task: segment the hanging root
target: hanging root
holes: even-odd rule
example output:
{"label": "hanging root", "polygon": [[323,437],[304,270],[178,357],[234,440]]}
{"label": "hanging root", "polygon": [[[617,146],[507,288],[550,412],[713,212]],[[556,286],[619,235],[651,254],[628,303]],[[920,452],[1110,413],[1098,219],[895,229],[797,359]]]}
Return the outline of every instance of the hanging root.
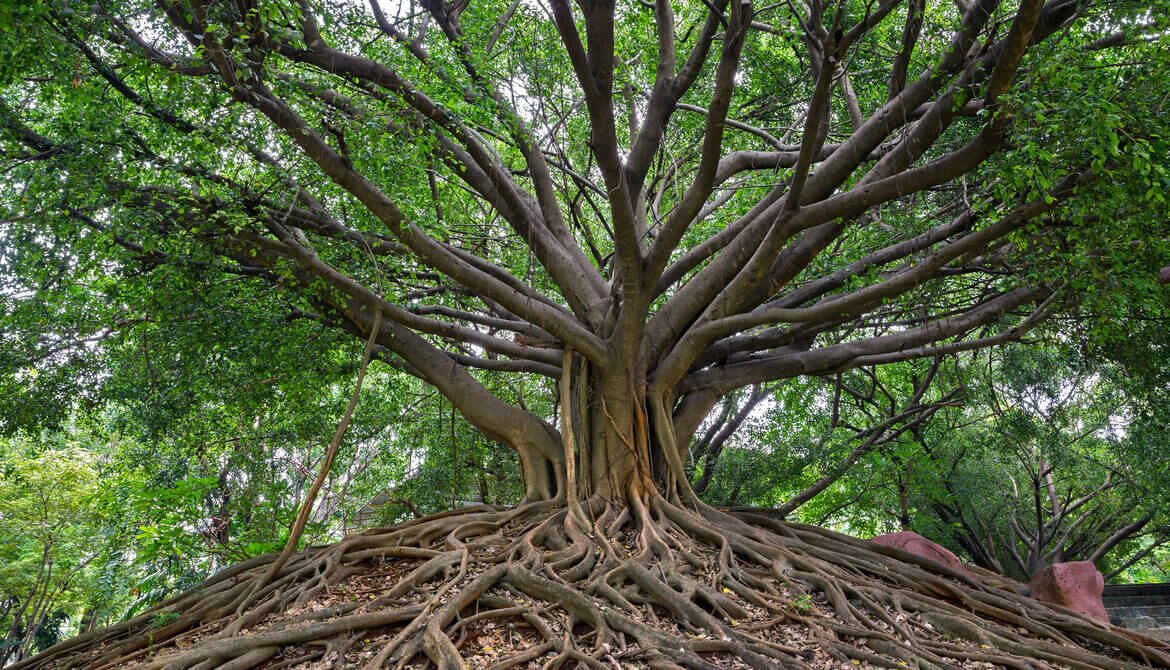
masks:
{"label": "hanging root", "polygon": [[438,667],[649,668],[796,668],[838,666],[945,668],[977,661],[1013,668],[1103,668],[1170,667],[1170,652],[1154,640],[965,577],[924,561],[902,562],[909,556],[826,530],[744,514],[731,516],[706,507],[686,508],[655,496],[624,507],[595,498],[582,502],[583,520],[558,503],[531,503],[510,509],[482,506],[449,512],[346,538],[337,544],[302,551],[265,582],[273,556],[236,565],[132,620],[66,641],[13,668],[103,668],[181,669]]}

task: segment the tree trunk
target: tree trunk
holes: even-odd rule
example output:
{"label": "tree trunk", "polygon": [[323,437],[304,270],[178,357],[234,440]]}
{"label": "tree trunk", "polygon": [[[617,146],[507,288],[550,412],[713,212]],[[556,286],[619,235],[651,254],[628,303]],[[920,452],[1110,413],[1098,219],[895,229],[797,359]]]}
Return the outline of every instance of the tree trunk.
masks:
{"label": "tree trunk", "polygon": [[[689,440],[689,430],[684,439],[675,436],[682,423],[669,413],[670,399],[639,388],[628,367],[599,371],[578,362],[565,367],[570,371],[568,388],[561,391],[561,420],[566,421],[564,405],[569,407],[567,422],[571,432],[558,440],[560,448],[551,459],[538,448],[521,444],[512,445],[519,454],[526,484],[527,501],[562,500],[568,495],[574,499],[581,500],[597,495],[613,502],[644,501],[655,490],[672,500],[690,500],[694,495],[683,470],[684,450]],[[572,453],[573,490],[568,492],[569,470],[566,455]]]}

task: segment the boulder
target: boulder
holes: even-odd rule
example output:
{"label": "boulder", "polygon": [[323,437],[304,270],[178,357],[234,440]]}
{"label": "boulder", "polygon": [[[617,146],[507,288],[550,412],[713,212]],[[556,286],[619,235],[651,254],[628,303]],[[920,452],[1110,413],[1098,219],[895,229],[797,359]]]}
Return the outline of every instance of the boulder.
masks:
{"label": "boulder", "polygon": [[900,531],[893,533],[877,536],[870,539],[874,543],[899,549],[923,558],[929,559],[948,566],[975,581],[981,581],[975,575],[960,562],[956,555],[944,547],[927,539],[916,532],[910,531]]}
{"label": "boulder", "polygon": [[1159,284],[1170,284],[1170,266],[1166,266],[1161,268],[1157,276],[1157,280]]}
{"label": "boulder", "polygon": [[1058,563],[1047,566],[1033,575],[1029,583],[1032,597],[1042,601],[1058,604],[1081,613],[1105,623],[1110,621],[1102,599],[1104,580],[1102,575],[1091,561],[1076,561],[1078,562]]}

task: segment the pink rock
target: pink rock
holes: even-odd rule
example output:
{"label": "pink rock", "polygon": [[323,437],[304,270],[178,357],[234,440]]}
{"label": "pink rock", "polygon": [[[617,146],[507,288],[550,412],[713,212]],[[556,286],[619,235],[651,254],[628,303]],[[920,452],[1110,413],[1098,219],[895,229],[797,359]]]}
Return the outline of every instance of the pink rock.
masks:
{"label": "pink rock", "polygon": [[1076,561],[1078,562],[1057,563],[1047,566],[1033,575],[1029,583],[1032,597],[1042,601],[1058,604],[1104,622],[1108,622],[1109,618],[1102,599],[1104,580],[1102,575],[1091,561]]}
{"label": "pink rock", "polygon": [[975,581],[981,581],[960,562],[956,555],[944,547],[927,539],[914,531],[900,531],[871,538],[872,542],[902,550],[920,557],[932,560],[948,566]]}

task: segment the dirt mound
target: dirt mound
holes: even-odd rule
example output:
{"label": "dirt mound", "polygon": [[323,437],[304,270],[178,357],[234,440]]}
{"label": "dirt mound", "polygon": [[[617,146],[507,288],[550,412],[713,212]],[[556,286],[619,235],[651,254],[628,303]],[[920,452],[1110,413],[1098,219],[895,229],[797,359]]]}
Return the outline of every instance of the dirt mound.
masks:
{"label": "dirt mound", "polygon": [[707,668],[1006,667],[1128,668],[1170,664],[1170,654],[1155,641],[983,583],[906,553],[821,529],[740,513],[729,515],[710,508],[689,509],[659,498],[626,507],[591,498],[583,504],[586,519],[579,521],[556,503],[535,503],[514,508],[472,507],[373,531],[297,554],[269,584],[262,579],[272,556],[234,566],[136,619],[61,643],[15,668],[407,668],[437,666],[444,668]]}

